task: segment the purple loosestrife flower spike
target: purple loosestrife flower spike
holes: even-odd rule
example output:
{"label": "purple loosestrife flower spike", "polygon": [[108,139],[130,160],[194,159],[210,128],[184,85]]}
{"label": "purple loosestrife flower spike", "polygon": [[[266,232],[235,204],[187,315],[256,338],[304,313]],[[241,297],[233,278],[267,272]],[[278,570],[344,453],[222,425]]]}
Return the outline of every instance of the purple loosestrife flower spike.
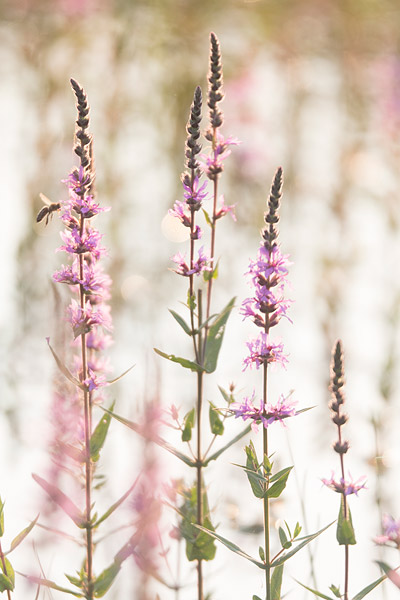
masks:
{"label": "purple loosestrife flower spike", "polygon": [[250,261],[248,274],[250,275],[253,289],[253,295],[243,301],[241,309],[244,318],[250,317],[258,328],[262,330],[256,338],[247,343],[249,355],[244,361],[244,367],[255,365],[257,369],[264,365],[272,363],[279,363],[284,366],[287,361],[282,344],[272,342],[270,338],[270,331],[272,327],[276,326],[282,317],[287,317],[286,312],[292,301],[285,299],[285,286],[289,263],[287,255],[282,255],[277,242],[278,232],[276,225],[279,220],[278,212],[282,186],[282,171],[280,167],[275,174],[268,202],[268,209],[264,216],[266,226],[261,234],[262,238],[256,261]]}

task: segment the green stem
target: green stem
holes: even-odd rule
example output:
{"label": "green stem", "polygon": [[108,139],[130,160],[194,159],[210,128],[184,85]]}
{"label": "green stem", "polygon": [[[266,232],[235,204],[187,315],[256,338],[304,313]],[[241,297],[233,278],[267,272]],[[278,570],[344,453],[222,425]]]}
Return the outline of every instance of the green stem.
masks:
{"label": "green stem", "polygon": [[[85,389],[83,398],[84,406],[84,429],[85,451],[85,501],[86,505],[85,509],[86,531],[86,560],[87,582],[87,600],[93,600],[93,570],[92,566],[93,560],[93,544],[91,514],[91,496],[92,474],[92,466],[90,448],[92,407],[91,394]],[[84,382],[88,374],[87,361],[86,335],[84,332],[81,336],[82,379]],[[85,307],[85,296],[83,286],[80,284],[80,305],[83,311]],[[84,258],[80,255],[80,276],[83,280],[83,272]],[[81,216],[81,236],[84,228],[84,220]]]}
{"label": "green stem", "polygon": [[[264,535],[265,557],[266,568],[265,571],[266,596],[266,600],[271,600],[271,584],[270,561],[270,537],[269,539],[270,521],[269,499],[267,495],[263,500],[264,518]],[[267,365],[265,362],[263,372],[263,402],[265,407],[267,400]],[[263,465],[264,463],[264,458],[268,456],[268,433],[267,428],[263,427]],[[264,475],[268,477],[265,467],[264,468]],[[268,488],[268,483],[266,483],[266,491]]]}
{"label": "green stem", "polygon": [[[202,410],[203,388],[203,372],[198,372],[197,375],[197,453],[197,463],[196,472],[197,476],[196,485],[197,509],[197,525],[203,525],[203,512],[202,465],[201,434],[201,420]],[[198,584],[198,600],[203,600],[204,596],[203,587],[202,560],[200,558],[197,562]],[[199,327],[202,319],[202,297],[201,290],[199,290],[198,297],[198,313]],[[199,333],[199,355],[202,356],[201,339],[201,333]]]}

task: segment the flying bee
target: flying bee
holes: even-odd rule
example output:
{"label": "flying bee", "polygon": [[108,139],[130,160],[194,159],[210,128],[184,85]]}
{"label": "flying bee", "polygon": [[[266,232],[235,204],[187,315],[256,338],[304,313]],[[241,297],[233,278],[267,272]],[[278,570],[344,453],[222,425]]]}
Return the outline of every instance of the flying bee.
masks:
{"label": "flying bee", "polygon": [[37,215],[36,220],[37,223],[41,222],[45,217],[46,219],[45,225],[47,225],[54,212],[58,211],[61,207],[61,203],[52,203],[44,194],[40,193],[39,195],[44,204]]}

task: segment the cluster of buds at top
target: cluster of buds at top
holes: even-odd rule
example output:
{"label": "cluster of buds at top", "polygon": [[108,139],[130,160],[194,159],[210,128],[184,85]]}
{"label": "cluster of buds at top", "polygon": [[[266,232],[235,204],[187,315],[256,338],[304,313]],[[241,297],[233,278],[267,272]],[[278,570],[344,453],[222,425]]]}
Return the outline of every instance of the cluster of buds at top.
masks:
{"label": "cluster of buds at top", "polygon": [[[222,92],[223,77],[222,76],[222,65],[220,47],[219,42],[215,34],[211,32],[210,37],[211,46],[210,57],[210,72],[208,77],[209,85],[208,106],[210,110],[209,112],[211,129],[215,129],[221,127],[223,123],[223,116],[222,112],[218,107],[218,103],[222,100],[224,96]],[[213,132],[211,131],[206,135],[210,136],[206,139],[212,140]]]}
{"label": "cluster of buds at top", "polygon": [[344,378],[343,357],[342,343],[338,339],[333,353],[331,369],[331,381],[330,390],[332,394],[332,399],[329,406],[332,412],[331,418],[334,424],[338,427],[339,439],[334,443],[333,448],[337,453],[342,455],[348,452],[349,446],[349,442],[341,439],[341,427],[347,422],[348,416],[341,410],[345,400],[343,388],[345,382]]}
{"label": "cluster of buds at top", "polygon": [[[208,154],[200,154],[202,147],[199,142],[202,104],[202,93],[200,87],[196,87],[188,121],[186,129],[187,133],[185,148],[185,166],[187,170],[181,175],[184,201],[175,201],[173,209],[168,210],[170,215],[177,218],[184,226],[190,229],[191,249],[191,257],[188,265],[185,261],[185,257],[178,253],[172,259],[177,265],[175,272],[188,277],[212,270],[213,259],[208,257],[200,250],[195,258],[193,241],[202,238],[202,230],[195,222],[195,214],[202,208],[204,201],[208,199],[209,195],[206,190],[207,182],[201,183],[200,180],[203,173],[211,180],[215,182],[223,169],[223,162],[231,153],[229,146],[240,143],[233,138],[224,139],[218,129],[223,123],[222,111],[216,106],[223,99],[222,86],[222,63],[218,40],[214,33],[210,34],[211,45],[208,99],[207,103],[210,109],[210,127],[205,134],[205,138],[212,143]],[[229,213],[235,221],[234,206],[225,205],[223,195],[217,200],[215,191],[213,213],[207,216],[208,223],[213,227],[216,221]]]}

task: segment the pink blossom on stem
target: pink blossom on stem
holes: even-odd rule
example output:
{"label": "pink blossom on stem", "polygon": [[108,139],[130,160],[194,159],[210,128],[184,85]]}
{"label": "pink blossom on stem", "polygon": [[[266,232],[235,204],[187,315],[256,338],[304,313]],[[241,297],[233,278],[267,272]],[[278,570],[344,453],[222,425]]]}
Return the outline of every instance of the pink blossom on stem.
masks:
{"label": "pink blossom on stem", "polygon": [[254,432],[258,432],[258,426],[260,423],[266,428],[275,421],[279,421],[283,424],[283,420],[289,417],[297,414],[295,409],[296,401],[291,400],[287,397],[281,395],[275,403],[271,402],[264,403],[261,399],[259,408],[254,405],[255,397],[254,391],[251,398],[245,397],[241,403],[232,403],[230,407],[236,419],[240,417],[245,421],[250,419],[254,422],[250,425]]}
{"label": "pink blossom on stem", "polygon": [[224,202],[224,197],[222,194],[219,199],[219,205],[217,210],[215,214],[215,220],[216,220],[226,215],[226,214],[230,214],[233,220],[236,222],[237,220],[234,210],[236,205],[226,205]]}
{"label": "pink blossom on stem", "polygon": [[354,482],[349,474],[349,480],[345,480],[341,477],[338,482],[334,477],[333,471],[330,479],[321,479],[322,483],[333,490],[338,493],[344,494],[346,496],[353,494],[357,495],[360,490],[365,488],[365,476],[361,477]]}
{"label": "pink blossom on stem", "polygon": [[197,275],[205,271],[211,271],[210,263],[210,259],[204,252],[202,246],[198,251],[198,257],[196,261],[195,260],[191,269],[186,262],[185,256],[180,253],[176,254],[170,259],[177,264],[177,269],[173,270],[178,274],[187,277],[194,274]]}
{"label": "pink blossom on stem", "polygon": [[281,343],[276,344],[270,343],[268,334],[261,332],[258,337],[246,343],[250,354],[244,360],[244,370],[248,367],[255,365],[257,369],[264,364],[276,363],[286,367],[287,361],[286,355],[283,354],[283,344]]}

